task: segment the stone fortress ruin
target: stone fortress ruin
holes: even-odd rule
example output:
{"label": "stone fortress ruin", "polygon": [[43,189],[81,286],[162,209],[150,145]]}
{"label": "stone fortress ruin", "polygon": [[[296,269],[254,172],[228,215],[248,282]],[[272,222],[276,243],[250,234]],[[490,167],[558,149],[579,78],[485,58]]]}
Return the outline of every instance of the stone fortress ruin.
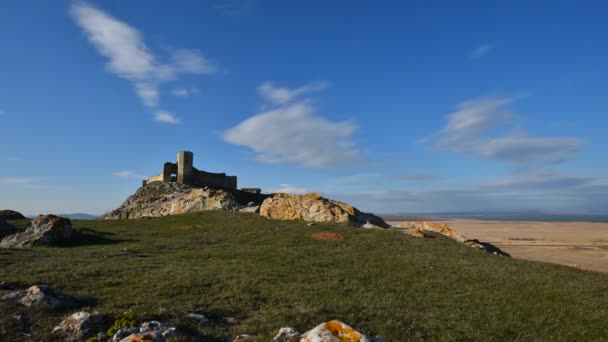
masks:
{"label": "stone fortress ruin", "polygon": [[[229,176],[224,173],[212,173],[196,169],[193,165],[193,153],[189,151],[179,151],[177,154],[177,159],[176,163],[166,162],[163,167],[163,172],[148,179],[143,181],[143,185],[155,182],[174,182],[200,188],[206,187],[233,190],[237,190],[237,176]],[[249,188],[240,190],[259,194],[261,190],[256,188]]]}

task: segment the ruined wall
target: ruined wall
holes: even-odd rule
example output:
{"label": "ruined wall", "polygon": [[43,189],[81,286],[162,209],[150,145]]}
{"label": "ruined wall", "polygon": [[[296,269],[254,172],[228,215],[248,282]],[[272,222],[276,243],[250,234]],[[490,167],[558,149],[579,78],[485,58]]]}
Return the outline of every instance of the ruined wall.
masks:
{"label": "ruined wall", "polygon": [[188,151],[181,151],[177,153],[177,163],[166,162],[163,166],[163,173],[153,176],[147,180],[143,181],[144,185],[151,182],[174,182],[186,184],[196,187],[206,187],[230,189],[237,189],[237,176],[228,176],[224,173],[212,173],[198,170],[193,167],[193,153]]}
{"label": "ruined wall", "polygon": [[191,185],[198,187],[202,187],[206,186],[218,188],[235,189],[237,188],[237,176],[228,176],[224,173],[212,173],[204,171],[200,171],[194,168],[193,167],[191,178]]}

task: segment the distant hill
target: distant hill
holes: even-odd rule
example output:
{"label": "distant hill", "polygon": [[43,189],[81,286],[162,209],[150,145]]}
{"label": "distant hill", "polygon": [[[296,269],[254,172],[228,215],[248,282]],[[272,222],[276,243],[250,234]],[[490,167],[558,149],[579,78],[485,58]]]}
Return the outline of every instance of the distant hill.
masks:
{"label": "distant hill", "polygon": [[83,213],[73,213],[69,214],[60,214],[56,216],[59,216],[77,220],[83,220],[96,219],[98,215],[94,215]]}

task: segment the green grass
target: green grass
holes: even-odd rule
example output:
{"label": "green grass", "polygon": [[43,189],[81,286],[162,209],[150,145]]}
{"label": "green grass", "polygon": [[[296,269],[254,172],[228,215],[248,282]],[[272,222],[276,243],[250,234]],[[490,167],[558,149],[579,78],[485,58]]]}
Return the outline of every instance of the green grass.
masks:
{"label": "green grass", "polygon": [[[0,250],[0,280],[31,284],[51,284],[66,293],[93,298],[96,302],[90,309],[117,313],[132,309],[142,318],[158,318],[171,321],[198,340],[223,341],[240,333],[256,335],[258,341],[269,341],[281,326],[295,326],[303,332],[324,321],[339,319],[366,333],[382,337],[388,341],[444,340],[489,341],[519,340],[578,341],[608,340],[608,275],[559,266],[489,255],[442,237],[419,240],[394,231],[364,230],[341,225],[321,224],[309,226],[302,222],[269,221],[252,214],[238,214],[217,211],[152,219],[121,221],[73,221],[80,240],[72,246],[31,248],[26,250]],[[47,340],[51,329],[67,313],[33,310],[0,301],[0,328],[12,334],[14,313],[25,313],[32,318],[31,340]],[[183,316],[193,311],[238,318],[238,325],[198,326]],[[345,237],[338,241],[316,241],[310,235],[321,231],[338,231]],[[191,231],[175,229],[185,225],[195,225]],[[19,221],[21,228],[28,221]],[[20,334],[14,340],[24,340]]]}

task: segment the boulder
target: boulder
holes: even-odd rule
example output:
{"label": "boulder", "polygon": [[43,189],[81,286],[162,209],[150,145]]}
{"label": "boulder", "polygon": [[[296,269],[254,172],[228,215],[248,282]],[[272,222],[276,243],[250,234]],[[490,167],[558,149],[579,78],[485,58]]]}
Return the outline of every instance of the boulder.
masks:
{"label": "boulder", "polygon": [[230,192],[208,188],[195,188],[184,184],[176,183],[151,182],[140,188],[132,195],[118,208],[99,217],[99,219],[130,219],[150,217],[157,217],[177,214],[211,210],[226,210],[235,211],[242,207]]}
{"label": "boulder", "polygon": [[464,244],[470,247],[484,251],[491,254],[510,257],[510,255],[490,243],[480,241],[476,239],[468,239],[449,226],[444,224],[439,224],[428,221],[420,221],[416,222],[401,222],[392,228],[398,229],[409,235],[422,238],[425,237],[424,232],[430,232],[437,233]]}
{"label": "boulder", "polygon": [[7,222],[5,218],[1,216],[0,217],[0,239],[4,238],[4,237],[15,233],[16,232],[16,228]]}
{"label": "boulder", "polygon": [[118,339],[124,335],[126,331],[130,332],[134,329],[122,331],[123,329],[119,330],[114,336],[112,340],[114,341],[127,342],[165,342],[168,338],[176,336],[176,328],[157,321],[150,321],[148,322],[144,322],[140,324],[136,331],[121,339]]}
{"label": "boulder", "polygon": [[414,230],[409,235],[419,235],[418,231],[426,232],[430,232],[437,233],[462,243],[466,241],[466,238],[458,233],[455,229],[450,228],[448,225],[440,224],[428,221],[417,221],[415,222],[407,222],[399,223],[395,228],[409,230]]}
{"label": "boulder", "polygon": [[34,285],[25,290],[20,290],[12,292],[2,297],[2,299],[16,302],[28,307],[36,307],[43,306],[55,309],[63,309],[77,307],[83,304],[84,301],[80,298],[63,294],[56,288],[46,285]]}
{"label": "boulder", "polygon": [[318,194],[312,193],[301,195],[297,195],[281,193],[268,198],[264,200],[260,208],[260,215],[269,219],[278,220],[301,220],[309,222],[330,222],[347,223],[354,226],[361,227],[368,225],[383,228],[391,227],[379,217],[371,214],[361,212],[357,209],[345,203],[325,198]]}
{"label": "boulder", "polygon": [[482,242],[476,239],[472,239],[470,240],[466,240],[464,243],[470,247],[479,249],[484,251],[488,253],[503,256],[510,257],[510,254],[506,253],[496,246],[490,243],[486,242]]}
{"label": "boulder", "polygon": [[249,341],[253,339],[253,336],[246,334],[239,334],[241,335],[237,335],[234,339],[233,342],[244,342]]}
{"label": "boulder", "polygon": [[10,210],[0,210],[0,217],[2,217],[7,220],[17,220],[26,219],[26,217],[20,213],[16,211]]}
{"label": "boulder", "polygon": [[64,341],[80,341],[94,336],[106,330],[108,326],[108,319],[103,313],[99,312],[89,313],[90,312],[80,311],[82,312],[77,312],[67,317],[57,326],[53,329],[52,334],[60,338]]}
{"label": "boulder", "polygon": [[261,206],[249,206],[241,209],[239,209],[239,212],[248,213],[259,213],[260,207]]}
{"label": "boulder", "polygon": [[277,335],[273,338],[273,342],[296,342],[300,341],[300,338],[301,334],[297,329],[290,327],[283,327],[285,328],[280,328],[280,329]]}
{"label": "boulder", "polygon": [[300,341],[305,342],[379,342],[384,341],[381,339],[367,336],[359,332],[342,322],[335,320],[323,323],[322,323],[302,335]]}
{"label": "boulder", "polygon": [[72,229],[71,221],[69,219],[60,217],[53,215],[40,215],[29,224],[24,232],[14,234],[4,237],[0,243],[0,247],[5,248],[19,248],[30,247],[34,245],[52,245],[64,242],[70,240]]}

